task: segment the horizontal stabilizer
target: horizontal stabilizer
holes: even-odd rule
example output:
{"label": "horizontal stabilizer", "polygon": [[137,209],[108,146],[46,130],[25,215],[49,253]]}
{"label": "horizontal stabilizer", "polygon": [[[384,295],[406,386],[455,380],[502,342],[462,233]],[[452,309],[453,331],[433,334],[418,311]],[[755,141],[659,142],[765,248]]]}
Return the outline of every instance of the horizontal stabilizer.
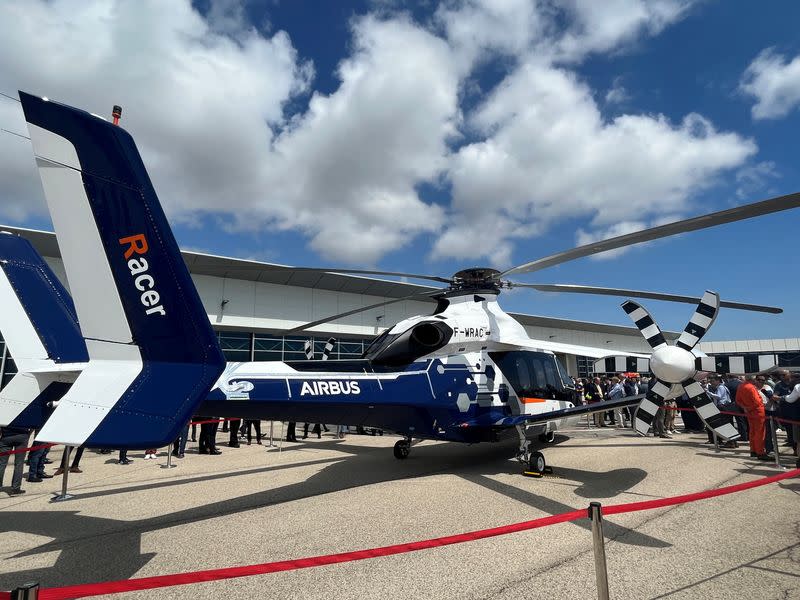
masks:
{"label": "horizontal stabilizer", "polygon": [[50,268],[27,239],[4,231],[0,235],[0,299],[3,309],[0,313],[0,329],[20,372],[42,366],[43,360],[58,363],[73,363],[86,362],[88,358],[86,347],[80,331],[73,302],[69,294]]}
{"label": "horizontal stabilizer", "polygon": [[69,383],[56,384],[56,381],[67,382],[75,378],[73,371],[80,371],[88,360],[88,353],[79,328],[74,307],[69,294],[44,260],[27,240],[15,234],[0,231],[0,330],[19,371],[0,393],[0,425],[35,428],[41,427],[52,410],[45,405],[64,394]]}

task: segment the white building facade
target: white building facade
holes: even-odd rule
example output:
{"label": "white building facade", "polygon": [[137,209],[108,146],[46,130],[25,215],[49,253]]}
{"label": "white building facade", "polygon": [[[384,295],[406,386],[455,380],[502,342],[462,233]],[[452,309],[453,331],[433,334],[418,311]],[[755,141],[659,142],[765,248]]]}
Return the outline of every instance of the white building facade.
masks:
{"label": "white building facade", "polygon": [[[314,340],[315,356],[321,356],[326,341],[333,336],[337,341],[330,359],[358,358],[373,338],[396,322],[413,315],[430,314],[436,307],[436,300],[402,300],[296,333],[287,333],[290,329],[329,316],[434,289],[426,286],[352,275],[292,271],[291,267],[185,251],[183,255],[213,327],[217,332],[222,349],[229,361],[274,360],[297,360],[306,358],[303,345],[310,338]],[[650,352],[646,343],[636,328],[512,313],[533,339],[573,345],[607,348],[610,355],[617,351]],[[775,353],[778,364],[800,364],[800,338],[778,340],[757,340],[726,342],[704,342],[699,345],[704,352],[716,354],[754,354]],[[55,235],[47,232],[0,226],[29,240],[67,286]],[[571,375],[585,376],[590,373],[594,359],[575,354],[560,354]],[[4,385],[17,370],[3,343],[0,379]]]}

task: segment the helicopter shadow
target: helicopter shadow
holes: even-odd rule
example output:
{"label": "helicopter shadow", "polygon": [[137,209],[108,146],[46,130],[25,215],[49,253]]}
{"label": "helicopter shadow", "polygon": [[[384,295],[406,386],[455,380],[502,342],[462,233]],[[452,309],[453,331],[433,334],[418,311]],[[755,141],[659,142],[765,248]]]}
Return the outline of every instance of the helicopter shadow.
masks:
{"label": "helicopter shadow", "polygon": [[[342,457],[217,474],[80,494],[82,498],[104,498],[147,488],[189,484],[204,480],[211,482],[237,476],[310,464],[329,463],[306,480],[140,520],[127,521],[91,516],[74,511],[0,511],[0,529],[51,538],[51,541],[9,557],[15,559],[58,551],[54,566],[0,574],[0,589],[12,589],[23,582],[36,581],[46,587],[131,578],[156,555],[142,551],[143,534],[177,526],[198,523],[208,520],[350,489],[388,482],[445,474],[455,475],[497,491],[548,514],[555,514],[575,509],[562,503],[496,482],[490,475],[519,473],[517,464],[509,458],[513,453],[513,445],[504,443],[478,447],[466,447],[460,444],[440,444],[415,446],[409,459],[400,462],[388,456],[386,447],[367,448],[340,440],[314,443],[344,452]],[[624,487],[637,484],[643,473],[636,469],[623,469],[601,474],[573,469],[569,471],[569,478],[580,483],[581,496],[609,497],[625,491]],[[653,547],[667,547],[665,542],[619,526],[610,526],[606,534],[623,543]],[[622,476],[623,485],[609,483],[609,477]],[[582,528],[588,527],[588,521],[575,523]]]}

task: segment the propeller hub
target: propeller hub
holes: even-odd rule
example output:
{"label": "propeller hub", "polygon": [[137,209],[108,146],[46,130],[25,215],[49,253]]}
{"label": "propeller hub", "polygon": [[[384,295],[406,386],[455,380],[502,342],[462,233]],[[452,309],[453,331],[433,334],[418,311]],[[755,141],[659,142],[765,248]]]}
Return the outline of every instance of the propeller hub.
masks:
{"label": "propeller hub", "polygon": [[695,363],[695,356],[690,352],[682,348],[674,346],[665,346],[654,351],[650,360],[650,367],[654,375],[660,380],[669,383],[679,383],[688,379],[694,376],[696,372]]}

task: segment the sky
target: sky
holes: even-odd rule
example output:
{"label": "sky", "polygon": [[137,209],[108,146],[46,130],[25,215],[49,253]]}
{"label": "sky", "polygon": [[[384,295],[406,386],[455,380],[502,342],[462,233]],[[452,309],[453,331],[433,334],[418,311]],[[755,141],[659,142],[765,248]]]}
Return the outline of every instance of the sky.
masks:
{"label": "sky", "polygon": [[[5,0],[0,3],[0,92],[13,96],[20,89],[106,115],[115,103],[123,107],[122,125],[133,134],[182,249],[302,266],[375,268],[446,276],[471,265],[506,268],[595,240],[800,190],[800,35],[800,4],[791,0],[757,3],[740,0],[496,0],[403,2],[388,0],[337,1],[137,0]],[[724,310],[704,340],[800,338],[800,279],[795,258],[800,250],[800,210],[795,210],[679,236],[517,277],[521,282],[586,284],[700,296],[708,288],[729,300],[782,306],[782,316]],[[0,134],[0,223],[52,230],[27,139]],[[503,308],[514,312],[628,325],[617,298],[516,290],[501,295]],[[663,329],[682,330],[693,311],[691,305],[642,301]],[[0,97],[0,128],[27,133],[18,102]]]}

